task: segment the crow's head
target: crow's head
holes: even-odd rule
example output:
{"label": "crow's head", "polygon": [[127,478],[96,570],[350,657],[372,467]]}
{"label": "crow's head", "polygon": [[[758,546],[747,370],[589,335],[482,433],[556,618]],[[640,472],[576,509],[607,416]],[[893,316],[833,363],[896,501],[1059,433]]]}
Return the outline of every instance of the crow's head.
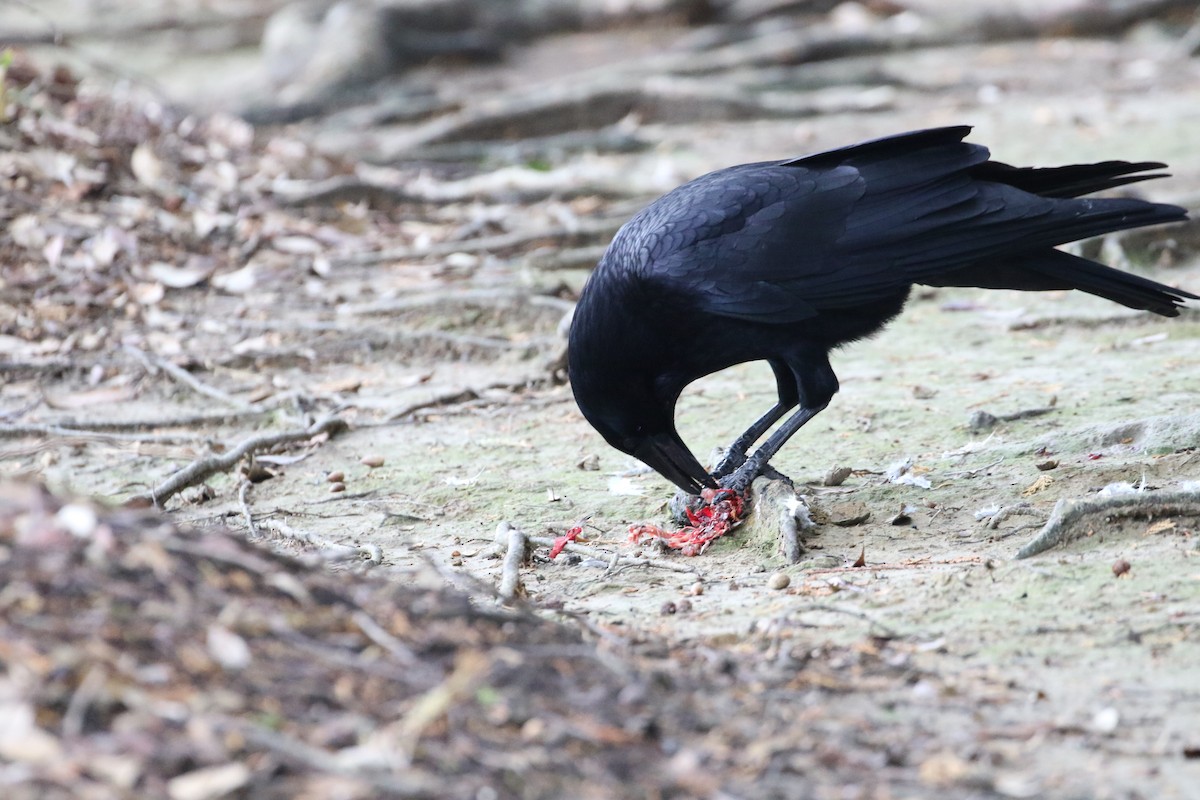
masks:
{"label": "crow's head", "polygon": [[716,487],[715,481],[694,457],[674,428],[672,418],[673,408],[664,408],[651,392],[643,391],[628,383],[607,386],[600,390],[586,378],[580,379],[576,370],[571,370],[572,386],[578,406],[588,421],[611,446],[641,460],[680,488],[697,495],[703,487]]}
{"label": "crow's head", "polygon": [[[575,399],[583,415],[610,445],[642,461],[685,491],[695,494],[705,487],[715,488],[717,484],[691,453],[675,429],[674,412],[679,390],[665,383],[646,363],[654,361],[646,351],[613,343],[610,327],[607,335],[577,314],[572,326],[568,363],[568,370]],[[597,346],[597,339],[604,339],[605,346]]]}

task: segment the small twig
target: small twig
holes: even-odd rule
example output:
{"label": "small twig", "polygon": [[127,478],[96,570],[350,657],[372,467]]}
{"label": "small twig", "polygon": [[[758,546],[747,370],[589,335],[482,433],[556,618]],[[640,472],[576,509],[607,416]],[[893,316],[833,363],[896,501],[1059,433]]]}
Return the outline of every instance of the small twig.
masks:
{"label": "small twig", "polygon": [[993,514],[989,517],[985,527],[991,530],[996,530],[1001,523],[1011,516],[1023,515],[1030,516],[1036,516],[1040,513],[1029,503],[1020,503],[1014,506],[1005,506],[1001,507]]}
{"label": "small twig", "polygon": [[1085,516],[1101,514],[1107,517],[1161,517],[1173,515],[1200,516],[1200,491],[1193,490],[1178,491],[1156,491],[1131,493],[1085,500],[1060,499],[1056,504],[1049,519],[1037,536],[1018,551],[1015,558],[1022,559],[1039,554],[1059,544],[1064,544],[1080,536],[1074,524]]}
{"label": "small twig", "polygon": [[41,405],[45,400],[41,397],[36,397],[21,407],[8,411],[0,412],[0,419],[7,422],[18,419]]}
{"label": "small twig", "polygon": [[278,565],[269,561],[267,557],[250,552],[250,545],[241,550],[236,547],[236,540],[225,537],[212,537],[201,540],[191,540],[172,536],[162,540],[162,547],[169,552],[179,552],[234,566],[253,574],[265,576],[275,573],[278,569]]}
{"label": "small twig", "polygon": [[543,386],[548,382],[547,378],[538,377],[512,382],[499,382],[477,389],[468,388],[452,390],[438,395],[428,400],[413,403],[389,415],[387,419],[389,423],[397,422],[413,416],[418,412],[433,408],[444,408],[483,399],[483,393],[501,391],[516,393],[532,388]]}
{"label": "small twig", "polygon": [[319,562],[340,562],[357,559],[372,565],[381,564],[383,555],[381,548],[373,544],[351,545],[337,543],[323,538],[315,534],[294,528],[281,520],[272,519],[263,521],[262,527],[274,534],[304,546],[314,548],[316,552],[308,554],[300,560],[313,559]]}
{"label": "small twig", "polygon": [[447,710],[469,697],[474,687],[489,671],[492,665],[492,656],[482,651],[463,648],[457,655],[454,669],[442,682],[415,700],[399,723],[397,733],[399,753],[410,763],[416,752],[419,740],[430,725],[445,714]]}
{"label": "small twig", "polygon": [[999,459],[988,464],[979,467],[955,472],[947,473],[946,477],[950,479],[966,478],[970,478],[994,468],[1002,464],[1004,459]]}
{"label": "small twig", "polygon": [[553,611],[570,619],[599,640],[605,641],[622,650],[629,650],[632,645],[632,641],[601,626],[591,620],[586,613],[574,611],[563,608],[558,608]]}
{"label": "small twig", "polygon": [[385,629],[364,611],[360,609],[352,614],[352,619],[359,627],[365,635],[403,664],[409,667],[424,667],[415,653],[408,646]]}
{"label": "small twig", "polygon": [[287,763],[305,769],[314,769],[328,773],[349,775],[384,793],[409,798],[434,798],[445,797],[448,790],[445,778],[411,769],[393,769],[388,771],[365,769],[349,760],[343,760],[336,754],[276,731],[235,718],[224,717],[211,720],[218,730],[236,732],[252,746],[265,749]]}
{"label": "small twig", "polygon": [[247,455],[283,444],[307,440],[323,433],[334,435],[349,427],[345,421],[335,416],[326,416],[307,428],[251,437],[230,450],[219,455],[197,459],[174,473],[148,493],[136,496],[130,500],[148,501],[155,506],[160,506],[180,491],[202,482],[213,474],[229,470]]}
{"label": "small twig", "polygon": [[882,631],[887,637],[895,639],[902,638],[896,630],[865,613],[860,611],[827,604],[807,604],[788,613],[802,613],[812,611],[821,611],[850,616],[866,622]]}
{"label": "small twig", "polygon": [[248,479],[243,479],[239,487],[238,497],[241,510],[247,526],[249,538],[257,538],[260,534],[254,520],[248,504],[248,495],[252,482]]}
{"label": "small twig", "polygon": [[187,386],[197,393],[217,400],[236,409],[244,411],[256,411],[261,409],[255,404],[247,403],[232,396],[222,390],[204,383],[185,369],[164,359],[157,357],[131,345],[125,345],[125,350],[145,364],[161,370],[178,382]]}
{"label": "small twig", "polygon": [[[636,557],[625,556],[613,551],[607,551],[572,542],[567,542],[564,551],[577,553],[598,560],[614,562],[609,570],[616,567],[618,563],[623,567],[641,566],[669,570],[675,572],[693,575],[703,578],[703,571],[688,565],[667,560],[644,557]],[[555,539],[551,537],[530,536],[528,540],[540,546],[553,546]]]}
{"label": "small twig", "polygon": [[107,680],[106,670],[99,666],[93,666],[85,675],[72,695],[62,718],[62,734],[65,739],[73,739],[81,735],[84,729],[84,722],[88,709],[101,693]]}
{"label": "small twig", "polygon": [[1054,406],[1025,409],[1010,413],[995,415],[983,410],[977,410],[971,416],[968,423],[968,428],[974,432],[983,432],[991,429],[1001,422],[1007,422],[1036,417],[1051,413],[1059,409]]}

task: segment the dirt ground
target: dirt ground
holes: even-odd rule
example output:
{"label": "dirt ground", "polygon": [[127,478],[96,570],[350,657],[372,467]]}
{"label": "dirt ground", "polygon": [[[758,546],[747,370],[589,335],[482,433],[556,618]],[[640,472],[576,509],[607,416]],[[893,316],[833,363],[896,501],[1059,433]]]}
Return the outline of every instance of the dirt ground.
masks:
{"label": "dirt ground", "polygon": [[[1139,194],[1200,209],[1200,61],[1179,52],[1171,27],[1150,21],[1109,39],[1060,38],[946,45],[836,60],[860,92],[887,90],[884,106],[811,117],[623,122],[649,145],[629,151],[558,152],[514,164],[404,161],[369,167],[389,131],[350,132],[334,116],[258,131],[212,110],[222,92],[206,88],[196,117],[154,107],[143,92],[93,77],[60,106],[45,74],[9,102],[43,102],[0,129],[11,152],[0,156],[0,267],[0,480],[20,478],[116,505],[149,492],[190,461],[229,452],[253,435],[305,430],[329,414],[346,423],[217,472],[162,504],[173,525],[236,531],[309,562],[310,580],[400,587],[449,582],[495,610],[508,523],[540,541],[520,573],[529,608],[636,672],[676,676],[672,691],[649,680],[638,702],[667,734],[610,744],[640,753],[622,768],[599,747],[574,756],[631,779],[596,782],[590,796],[1200,798],[1200,309],[1167,320],[1075,294],[922,289],[884,334],[834,354],[842,392],[773,462],[805,487],[822,524],[807,532],[802,562],[785,564],[776,541],[743,527],[694,559],[627,542],[631,523],[665,523],[669,484],[605,445],[580,416],[561,375],[562,321],[588,272],[587,255],[644,201],[689,177],[729,163],[782,157],[901,130],[964,122],[1006,162],[1052,164],[1115,158],[1169,162],[1172,177],[1136,187]],[[695,31],[664,27],[560,35],[527,45],[496,67],[429,66],[418,78],[497,92],[636,58]],[[679,430],[697,454],[725,443],[773,402],[767,367],[749,364],[700,381],[684,394]],[[1200,294],[1200,234],[1193,223],[1086,245],[1144,275]],[[342,175],[393,181],[411,193],[481,175],[495,181],[449,199],[290,204],[288,192]],[[1069,540],[1029,559],[1014,559],[1062,502],[1134,494],[1189,497],[1157,515],[1100,513],[1070,523]],[[454,784],[450,796],[564,797],[598,779],[579,766],[560,785],[524,779],[567,755],[551,747],[541,763],[505,763],[506,777]],[[538,192],[531,182],[575,170],[582,181],[631,189]],[[546,541],[583,522],[586,542],[550,561]],[[137,791],[94,776],[92,796],[152,796]],[[0,732],[3,785],[25,785]],[[189,82],[165,70],[159,81],[183,103]],[[804,74],[803,64],[756,77],[784,83]],[[608,680],[589,703],[616,702],[617,684]],[[837,466],[852,470],[839,487],[821,482]],[[429,770],[444,777],[470,768],[445,762]],[[377,784],[367,790],[404,795],[404,786]],[[2,654],[12,686],[16,649]],[[230,109],[255,98],[223,95]],[[42,63],[61,51],[30,49]]]}

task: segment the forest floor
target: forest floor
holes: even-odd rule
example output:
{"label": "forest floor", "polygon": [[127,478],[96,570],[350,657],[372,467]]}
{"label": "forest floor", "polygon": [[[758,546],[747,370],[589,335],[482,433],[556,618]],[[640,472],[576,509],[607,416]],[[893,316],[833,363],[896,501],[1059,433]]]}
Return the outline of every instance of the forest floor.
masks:
{"label": "forest floor", "polygon": [[[608,63],[662,65],[662,43],[695,40],[695,30],[660,26],[552,36],[524,46],[499,66],[428,66],[409,81],[454,89],[458,110],[430,120],[360,128],[364,108],[257,130],[209,104],[189,113],[145,89],[57,73],[19,57],[7,70],[0,136],[0,656],[0,784],[9,797],[248,796],[968,798],[973,797],[1200,798],[1200,308],[1167,320],[1078,294],[921,289],[884,334],[835,353],[840,395],[774,459],[818,511],[800,563],[786,563],[775,540],[744,527],[692,558],[628,541],[631,524],[667,524],[668,483],[607,446],[580,416],[564,379],[562,322],[606,239],[643,203],[694,175],[732,163],[790,156],[902,130],[963,122],[1006,163],[1058,164],[1115,158],[1168,161],[1172,178],[1133,187],[1141,195],[1200,208],[1200,62],[1173,49],[1167,29],[1146,23],[1117,39],[1071,37],[932,45],[800,65],[744,65],[696,96],[706,78],[638,78],[634,106],[609,122],[538,136],[514,110],[515,139],[486,138],[467,167],[462,136],[429,133],[483,95],[512,110],[540,88],[584,85]],[[773,402],[770,370],[748,364],[695,383],[680,404],[680,433],[697,454],[725,443]],[[1200,228],[1194,222],[1086,244],[1109,262],[1200,294]],[[1105,509],[1067,522],[1065,542],[1018,561],[1059,502],[1095,501]],[[742,91],[769,105],[810,103],[820,113],[751,113],[721,104]],[[505,557],[515,527],[531,547],[517,574]],[[580,524],[583,538],[551,560],[549,542]],[[644,105],[666,94],[701,98],[661,114]],[[171,477],[193,462],[204,474],[189,486]],[[851,470],[840,486],[822,482],[837,467]],[[566,116],[578,99],[541,111]]]}

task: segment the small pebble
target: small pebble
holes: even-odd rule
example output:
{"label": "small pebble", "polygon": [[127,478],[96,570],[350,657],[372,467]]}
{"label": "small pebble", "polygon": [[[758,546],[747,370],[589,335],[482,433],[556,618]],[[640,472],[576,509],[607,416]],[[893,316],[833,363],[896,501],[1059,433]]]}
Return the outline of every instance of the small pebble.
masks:
{"label": "small pebble", "polygon": [[1115,732],[1120,724],[1120,713],[1116,708],[1110,707],[1106,707],[1096,712],[1093,717],[1092,724],[1092,728],[1097,732],[1103,734],[1111,734]]}
{"label": "small pebble", "polygon": [[521,739],[527,742],[537,742],[542,740],[545,736],[547,727],[544,721],[536,717],[532,717],[523,724],[520,731]]}
{"label": "small pebble", "polygon": [[667,600],[669,601],[664,602],[660,608],[660,614],[665,616],[677,613],[677,606],[675,602]]}
{"label": "small pebble", "polygon": [[1049,471],[1055,469],[1059,466],[1059,462],[1056,460],[1048,460],[1035,464],[1036,469],[1040,471]]}
{"label": "small pebble", "polygon": [[680,613],[687,613],[691,611],[693,606],[690,600],[685,598],[680,600],[676,603],[677,611]]}
{"label": "small pebble", "polygon": [[460,557],[452,557],[450,561],[451,565],[457,567],[463,566],[463,559]]}
{"label": "small pebble", "polygon": [[328,483],[340,483],[344,482],[345,478],[344,472],[340,471],[329,472],[325,479]]}
{"label": "small pebble", "polygon": [[370,468],[376,468],[382,466],[385,462],[384,458],[380,455],[375,454],[371,454],[363,457],[360,461],[360,463]]}
{"label": "small pebble", "polygon": [[1115,577],[1119,578],[1128,574],[1131,569],[1131,565],[1126,559],[1119,559],[1114,562],[1111,569]]}
{"label": "small pebble", "polygon": [[694,596],[698,596],[704,594],[704,587],[703,583],[698,581],[690,587],[690,594]]}
{"label": "small pebble", "polygon": [[781,590],[790,585],[790,576],[785,573],[780,572],[776,572],[769,577],[767,583],[768,588],[775,590]]}
{"label": "small pebble", "polygon": [[346,485],[341,482],[335,482],[330,487],[330,493],[338,493],[346,491]]}
{"label": "small pebble", "polygon": [[735,579],[731,579],[728,584],[728,589],[731,591],[735,591],[739,589],[739,585]]}

